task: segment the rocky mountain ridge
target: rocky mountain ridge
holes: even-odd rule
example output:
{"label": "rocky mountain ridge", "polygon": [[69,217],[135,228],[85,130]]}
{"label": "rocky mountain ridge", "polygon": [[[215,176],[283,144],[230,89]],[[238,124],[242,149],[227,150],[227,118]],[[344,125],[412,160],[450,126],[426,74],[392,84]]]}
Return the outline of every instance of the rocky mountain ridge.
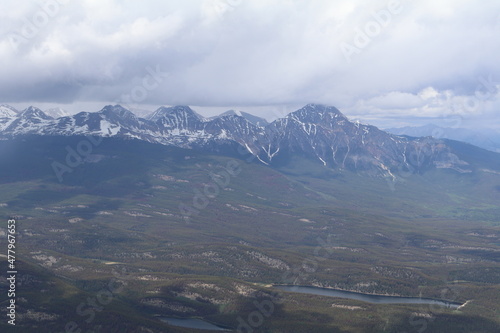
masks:
{"label": "rocky mountain ridge", "polygon": [[289,162],[293,156],[298,155],[306,157],[331,168],[366,173],[377,176],[392,177],[395,170],[414,172],[422,172],[430,168],[447,168],[462,172],[471,172],[469,166],[445,141],[432,138],[411,138],[387,133],[373,126],[352,122],[335,107],[316,104],[308,104],[302,108],[270,123],[266,123],[260,126],[256,119],[249,120],[243,113],[228,112],[217,117],[204,118],[187,106],[161,107],[146,118],[141,118],[120,105],[108,105],[98,112],[84,112],[55,119],[34,106],[16,114],[7,112],[0,114],[0,136],[6,138],[24,135],[41,135],[62,136],[81,135],[130,138],[167,145],[218,152],[218,147],[237,144],[245,151],[255,156],[257,160],[266,165],[277,165]]}

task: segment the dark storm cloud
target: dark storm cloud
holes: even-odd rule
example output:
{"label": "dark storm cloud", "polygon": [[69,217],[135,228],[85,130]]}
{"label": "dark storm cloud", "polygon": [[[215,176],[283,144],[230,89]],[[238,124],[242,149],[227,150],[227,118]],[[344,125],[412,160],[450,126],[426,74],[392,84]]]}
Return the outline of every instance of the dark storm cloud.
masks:
{"label": "dark storm cloud", "polygon": [[[500,31],[500,3],[493,1],[417,1],[321,1],[208,0],[204,1],[153,1],[41,0],[32,2],[4,1],[0,3],[0,55],[3,63],[0,69],[0,101],[7,103],[107,103],[128,99],[134,105],[186,104],[204,106],[234,106],[247,107],[293,105],[315,102],[337,105],[351,116],[370,118],[440,117],[474,100],[476,108],[461,108],[470,117],[497,118],[500,72],[498,35]],[[487,98],[477,99],[478,88],[489,93]],[[160,79],[152,77],[151,71],[161,73]],[[481,80],[491,81],[486,89]]]}

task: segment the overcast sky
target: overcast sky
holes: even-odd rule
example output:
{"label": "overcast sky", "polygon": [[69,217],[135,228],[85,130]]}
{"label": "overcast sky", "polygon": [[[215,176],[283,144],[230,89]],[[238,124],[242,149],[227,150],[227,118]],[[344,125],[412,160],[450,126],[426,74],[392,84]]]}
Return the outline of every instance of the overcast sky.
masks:
{"label": "overcast sky", "polygon": [[33,104],[42,108],[59,106],[70,111],[97,111],[105,105],[118,103],[134,109],[154,110],[161,105],[190,105],[202,114],[211,115],[233,108],[274,119],[311,102],[334,105],[351,118],[383,127],[434,122],[457,127],[500,127],[500,1],[421,0],[417,1],[259,0],[152,0],[148,1],[104,0],[48,0],[30,1],[2,0],[0,6],[0,102],[20,108]]}

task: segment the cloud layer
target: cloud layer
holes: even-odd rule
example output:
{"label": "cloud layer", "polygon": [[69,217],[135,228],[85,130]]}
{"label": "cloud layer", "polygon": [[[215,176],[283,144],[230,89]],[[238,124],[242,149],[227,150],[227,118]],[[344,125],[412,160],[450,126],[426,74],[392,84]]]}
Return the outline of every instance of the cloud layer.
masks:
{"label": "cloud layer", "polygon": [[500,50],[500,3],[496,1],[413,1],[361,1],[226,0],[180,1],[84,0],[76,2],[66,0],[14,1],[0,2],[0,58],[0,102],[22,104],[53,103],[76,109],[89,103],[122,103],[130,106],[188,104],[203,107],[238,107],[243,109],[278,110],[312,102],[336,105],[349,115],[366,121],[407,123],[419,119],[459,116],[475,126],[499,124]]}

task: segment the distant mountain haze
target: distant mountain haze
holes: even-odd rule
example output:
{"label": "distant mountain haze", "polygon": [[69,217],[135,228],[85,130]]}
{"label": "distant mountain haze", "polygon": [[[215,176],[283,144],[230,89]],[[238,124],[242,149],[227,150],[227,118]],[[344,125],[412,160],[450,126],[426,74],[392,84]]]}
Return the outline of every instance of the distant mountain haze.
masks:
{"label": "distant mountain haze", "polygon": [[496,152],[500,152],[500,132],[492,129],[486,129],[476,130],[460,128],[451,128],[436,126],[438,125],[429,124],[424,126],[414,127],[409,126],[398,128],[389,128],[385,131],[399,135],[406,135],[414,137],[420,137],[431,136],[437,138],[446,138],[469,143],[482,148]]}

